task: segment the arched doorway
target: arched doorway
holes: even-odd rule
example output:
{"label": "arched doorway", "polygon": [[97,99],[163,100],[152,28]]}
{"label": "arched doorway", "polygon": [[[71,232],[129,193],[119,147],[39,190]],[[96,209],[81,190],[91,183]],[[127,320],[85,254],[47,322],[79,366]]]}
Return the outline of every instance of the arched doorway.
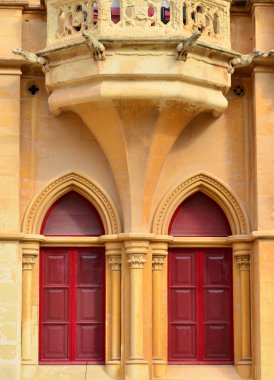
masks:
{"label": "arched doorway", "polygon": [[[169,251],[169,267],[168,272],[169,276],[168,293],[169,304],[168,327],[169,342],[168,347],[168,357],[170,363],[192,364],[227,364],[233,362],[233,342],[232,255],[231,248],[209,248],[199,247],[197,248],[174,248]],[[169,227],[169,234],[174,236],[211,237],[223,237],[231,235],[231,230],[227,219],[220,206],[202,192],[196,192],[179,205],[172,218]]]}
{"label": "arched doorway", "polygon": [[[41,248],[40,255],[40,286],[39,319],[39,360],[41,364],[72,363],[104,363],[105,353],[105,261],[103,248],[71,247],[65,247],[49,247]],[[104,234],[103,224],[97,211],[83,196],[74,191],[69,191],[55,202],[48,211],[42,224],[41,233],[45,236],[67,236],[90,237]]]}

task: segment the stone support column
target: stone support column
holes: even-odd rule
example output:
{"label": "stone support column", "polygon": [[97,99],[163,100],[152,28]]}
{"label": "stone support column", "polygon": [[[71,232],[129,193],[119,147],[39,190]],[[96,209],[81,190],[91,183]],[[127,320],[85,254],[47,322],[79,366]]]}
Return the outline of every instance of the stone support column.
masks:
{"label": "stone support column", "polygon": [[145,380],[149,378],[148,365],[144,358],[144,335],[143,296],[144,291],[143,284],[144,281],[143,276],[144,276],[143,271],[149,244],[149,241],[141,241],[125,241],[125,248],[130,270],[130,356],[129,361],[127,361],[128,366],[127,371],[127,375],[131,380],[140,379]]}
{"label": "stone support column", "polygon": [[107,263],[109,267],[107,283],[108,283],[108,292],[109,302],[107,302],[107,326],[109,326],[109,330],[106,334],[110,342],[107,354],[107,366],[106,366],[108,375],[113,378],[119,378],[121,369],[121,266],[122,262],[121,258],[122,244],[115,242],[109,242],[105,244]]}
{"label": "stone support column", "polygon": [[30,361],[32,358],[32,349],[31,351],[32,343],[32,278],[33,274],[32,270],[35,263],[35,260],[39,252],[39,243],[28,242],[23,244],[22,251],[22,272],[23,270],[22,279],[22,361]]}
{"label": "stone support column", "polygon": [[246,243],[235,243],[233,246],[233,254],[235,258],[238,268],[240,272],[240,290],[241,298],[240,296],[241,308],[241,360],[236,364],[239,373],[242,377],[249,378],[251,375],[251,308],[250,285],[250,244]]}
{"label": "stone support column", "polygon": [[152,246],[152,309],[152,321],[153,347],[152,354],[153,356],[154,374],[155,377],[159,377],[163,376],[166,370],[166,363],[163,359],[162,339],[163,335],[162,333],[163,329],[162,323],[163,309],[162,279],[163,275],[163,267],[165,263],[166,259],[168,246],[167,243],[153,243]]}
{"label": "stone support column", "polygon": [[[111,327],[112,325],[111,338],[111,360],[116,361],[120,361],[121,357],[121,256],[116,250],[120,250],[120,244],[119,247],[111,247],[111,249],[107,248],[108,263],[109,263],[111,270],[111,308],[112,320]],[[113,252],[114,248],[116,252]]]}

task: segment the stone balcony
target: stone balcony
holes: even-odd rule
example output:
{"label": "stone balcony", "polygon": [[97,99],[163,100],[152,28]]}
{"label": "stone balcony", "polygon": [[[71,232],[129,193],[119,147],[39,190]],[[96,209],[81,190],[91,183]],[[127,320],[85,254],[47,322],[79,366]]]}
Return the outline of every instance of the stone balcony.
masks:
{"label": "stone balcony", "polygon": [[172,0],[168,1],[154,0],[125,0],[114,2],[107,0],[92,1],[74,0],[47,0],[48,23],[47,48],[62,45],[82,40],[82,32],[89,30],[99,39],[124,40],[138,40],[158,38],[167,39],[181,39],[189,36],[194,31],[200,31],[202,35],[201,40],[226,48],[230,48],[230,2],[226,0],[205,0],[201,1],[193,0]]}

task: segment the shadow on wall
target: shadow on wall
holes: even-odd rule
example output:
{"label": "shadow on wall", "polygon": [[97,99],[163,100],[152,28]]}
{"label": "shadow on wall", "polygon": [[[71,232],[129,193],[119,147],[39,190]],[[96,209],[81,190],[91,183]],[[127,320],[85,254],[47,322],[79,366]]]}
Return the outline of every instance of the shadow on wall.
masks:
{"label": "shadow on wall", "polygon": [[184,128],[178,137],[172,149],[174,153],[182,151],[185,148],[189,147],[201,137],[201,135],[217,120],[210,113],[206,112],[200,114],[193,118],[189,124]]}

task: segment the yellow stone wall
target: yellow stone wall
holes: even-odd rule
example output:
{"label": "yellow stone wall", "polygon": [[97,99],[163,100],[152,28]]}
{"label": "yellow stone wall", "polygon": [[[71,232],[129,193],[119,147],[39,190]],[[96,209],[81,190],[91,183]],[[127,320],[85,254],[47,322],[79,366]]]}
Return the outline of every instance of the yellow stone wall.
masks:
{"label": "yellow stone wall", "polygon": [[[43,50],[46,45],[46,15],[38,1],[32,0],[28,9],[23,3],[6,5],[0,1],[0,259],[0,380],[50,380],[59,377],[65,380],[98,380],[118,378],[129,380],[150,380],[158,377],[164,380],[215,380],[238,380],[251,374],[253,380],[274,380],[273,360],[274,308],[273,256],[274,244],[274,153],[273,62],[266,65],[261,62],[242,70],[236,70],[231,79],[231,89],[227,91],[230,73],[219,67],[202,71],[202,64],[192,58],[186,63],[184,75],[198,79],[202,76],[210,82],[214,76],[216,86],[225,83],[223,90],[228,101],[228,109],[218,118],[213,118],[211,114],[203,112],[193,118],[180,133],[160,168],[158,180],[152,165],[150,183],[147,189],[143,183],[128,186],[128,178],[134,183],[136,171],[141,179],[146,173],[145,154],[150,151],[154,124],[162,110],[163,104],[148,100],[116,100],[115,105],[106,103],[93,114],[86,106],[72,105],[70,111],[57,116],[50,113],[48,101],[52,88],[45,85],[44,74],[38,66],[27,64],[11,53],[12,48],[21,47],[28,51]],[[111,266],[106,262],[107,292],[106,366],[38,366],[39,257],[35,257],[31,272],[24,272],[23,276],[31,276],[30,313],[25,309],[26,299],[22,298],[22,255],[37,255],[40,245],[61,245],[78,244],[76,240],[52,241],[40,237],[38,229],[32,237],[22,227],[31,203],[40,192],[56,179],[73,171],[96,183],[110,199],[121,219],[121,228],[108,238],[81,243],[105,246],[110,255],[121,255],[121,335],[112,333],[112,315],[114,287]],[[250,256],[251,291],[252,371],[250,362],[241,364],[243,340],[246,336],[242,325],[241,274],[235,259],[233,268],[234,306],[234,356],[238,371],[232,366],[167,366],[167,261],[163,261],[160,277],[153,277],[153,256],[166,255],[168,244],[175,246],[194,246],[200,244],[211,246],[233,246],[234,252]],[[244,236],[230,239],[193,241],[179,240],[171,242],[161,237],[160,248],[152,231],[155,215],[164,196],[179,183],[201,173],[219,180],[237,200],[246,214],[250,225]],[[274,21],[274,8],[272,2],[253,4],[249,12],[233,12],[231,16],[231,47],[236,51],[246,55],[254,48],[267,51],[273,49]],[[160,53],[157,49],[149,53],[145,48],[134,55],[131,47],[122,55],[117,54],[113,66],[107,60],[100,66],[104,74],[115,73],[152,75],[154,71],[166,73],[171,61],[169,49],[166,45]],[[143,292],[139,293],[143,318],[139,318],[140,338],[132,333],[132,284],[140,284],[143,280]],[[89,73],[96,65],[92,60],[89,67],[85,57],[78,66],[68,62],[65,70],[61,67],[54,73],[65,82],[75,69],[75,79],[79,76],[78,68]],[[156,279],[160,283],[161,315],[160,322],[153,315],[154,300],[153,283]],[[170,108],[176,115],[170,118],[170,127],[162,141],[166,142],[183,119],[175,104]],[[135,255],[145,257],[144,267],[133,274],[133,267],[129,260],[132,250]],[[22,364],[21,359],[22,333],[29,338],[28,357]],[[121,339],[121,360],[112,361],[114,339]],[[115,158],[115,171],[102,146],[101,139],[113,149],[110,156]],[[143,362],[130,362],[133,348],[142,350]],[[120,145],[116,142],[122,123],[128,126],[125,139]],[[157,341],[161,344],[161,361],[153,360]],[[236,97],[232,90],[239,85],[244,86],[244,97]],[[118,146],[124,147],[126,141],[125,157],[114,157]],[[29,95],[28,88],[33,84],[40,88],[37,96]],[[157,161],[163,160],[160,147],[153,158]],[[127,215],[136,210],[135,218],[131,225]],[[252,245],[242,249],[241,238]],[[35,248],[30,249],[25,241],[34,241]],[[125,163],[129,163],[127,177],[123,173]],[[120,88],[114,85],[111,89],[116,96]],[[194,99],[200,91],[190,89]],[[130,55],[135,57],[132,66],[128,64]],[[158,331],[153,330],[153,323],[159,323]],[[99,135],[91,134],[92,124]],[[118,182],[114,172],[120,167]],[[157,61],[161,55],[165,57],[162,64]],[[64,90],[65,98],[73,95]],[[144,88],[139,87],[139,95],[144,93]],[[154,340],[154,334],[160,334],[159,339]],[[23,321],[22,310],[28,317]],[[113,239],[118,246],[113,249]]]}
{"label": "yellow stone wall", "polygon": [[[1,135],[0,148],[0,235],[6,233],[13,234],[20,230],[19,212],[20,202],[20,153],[20,77],[21,71],[17,68],[1,65],[0,70],[0,107],[1,111],[0,124]],[[6,241],[0,236],[0,371],[2,379],[15,379],[19,377],[19,366],[21,355],[21,272],[21,256],[18,242],[10,240]],[[21,45],[21,24],[22,14],[21,10],[5,9],[0,9],[0,17],[1,29],[0,33],[1,47],[1,57],[11,57],[10,45]]]}

